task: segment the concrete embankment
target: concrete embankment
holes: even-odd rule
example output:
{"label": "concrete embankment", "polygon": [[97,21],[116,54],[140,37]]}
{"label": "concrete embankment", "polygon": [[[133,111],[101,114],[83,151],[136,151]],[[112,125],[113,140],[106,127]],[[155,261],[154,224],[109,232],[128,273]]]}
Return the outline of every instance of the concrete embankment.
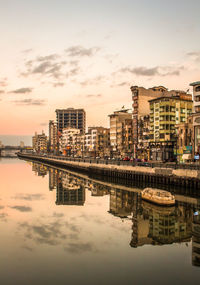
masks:
{"label": "concrete embankment", "polygon": [[187,190],[194,190],[195,194],[199,194],[198,191],[200,188],[200,171],[196,170],[178,169],[153,168],[136,166],[113,165],[105,164],[101,164],[85,162],[70,161],[62,158],[40,156],[28,154],[23,154],[19,153],[18,156],[20,158],[25,158],[30,159],[41,162],[47,163],[52,165],[59,166],[69,169],[86,173],[90,176],[95,176],[108,177],[115,181],[119,180],[134,181],[141,183],[145,185],[166,185],[176,187],[180,187]]}

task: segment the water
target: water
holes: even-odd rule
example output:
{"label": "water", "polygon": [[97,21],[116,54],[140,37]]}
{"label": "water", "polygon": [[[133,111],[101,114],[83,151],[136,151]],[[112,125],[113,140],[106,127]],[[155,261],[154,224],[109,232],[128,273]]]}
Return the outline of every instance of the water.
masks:
{"label": "water", "polygon": [[198,284],[200,276],[200,250],[200,217],[193,214],[200,210],[200,199],[178,195],[175,207],[165,209],[143,202],[140,197],[140,190],[136,188],[131,189],[96,180],[89,179],[85,176],[47,167],[39,164],[13,159],[0,159],[0,181],[1,185],[0,204],[0,226],[1,230],[0,241],[0,268],[1,284],[126,284]]}

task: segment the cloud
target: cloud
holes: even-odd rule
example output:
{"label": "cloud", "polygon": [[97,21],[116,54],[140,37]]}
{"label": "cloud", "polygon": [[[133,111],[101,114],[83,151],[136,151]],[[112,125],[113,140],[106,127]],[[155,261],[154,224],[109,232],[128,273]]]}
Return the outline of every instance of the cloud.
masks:
{"label": "cloud", "polygon": [[53,83],[53,86],[56,87],[63,87],[64,85],[64,83],[62,82],[56,82],[58,83]]}
{"label": "cloud", "polygon": [[200,61],[200,51],[196,51],[194,52],[188,52],[186,55],[190,57],[196,61]]}
{"label": "cloud", "polygon": [[25,54],[32,52],[33,50],[31,47],[30,49],[26,49],[21,52]]}
{"label": "cloud", "polygon": [[109,87],[117,87],[130,86],[130,83],[128,82],[124,82],[126,81],[116,84],[113,84]]}
{"label": "cloud", "polygon": [[80,67],[76,67],[72,69],[67,72],[67,76],[65,77],[76,76],[80,71]]}
{"label": "cloud", "polygon": [[174,69],[171,67],[162,67],[158,66],[150,68],[144,67],[138,67],[132,68],[128,66],[128,67],[121,68],[119,71],[122,73],[129,73],[133,74],[137,76],[145,76],[149,77],[156,76],[165,76],[174,75],[178,76],[180,74],[180,70],[184,69],[184,67],[182,66],[178,67],[175,69]]}
{"label": "cloud", "polygon": [[83,57],[85,56],[90,57],[95,55],[100,49],[99,47],[86,48],[82,46],[78,45],[76,46],[72,46],[65,50],[66,53],[71,57]]}
{"label": "cloud", "polygon": [[3,78],[1,78],[0,81],[0,87],[6,87],[8,85],[7,80],[7,78],[5,77]]}
{"label": "cloud", "polygon": [[43,106],[47,103],[46,102],[45,100],[37,99],[22,99],[24,100],[19,100],[11,101],[17,105],[33,106]]}
{"label": "cloud", "polygon": [[106,78],[105,76],[100,75],[98,76],[97,76],[93,78],[84,80],[85,81],[83,81],[79,83],[83,86],[92,85],[97,85],[102,83]]}
{"label": "cloud", "polygon": [[22,94],[31,93],[33,89],[34,88],[30,88],[28,87],[26,88],[20,88],[9,92],[9,93]]}
{"label": "cloud", "polygon": [[102,94],[92,95],[94,94],[89,94],[84,97],[91,98],[98,98],[102,97]]}
{"label": "cloud", "polygon": [[39,244],[46,244],[54,246],[55,245],[60,244],[61,240],[66,240],[67,236],[62,230],[63,225],[60,223],[58,219],[57,219],[47,223],[37,221],[37,223],[33,224],[29,224],[28,222],[20,223],[19,226],[20,231],[23,230],[25,231],[25,235],[24,235],[26,239],[30,239],[34,241]]}
{"label": "cloud", "polygon": [[83,243],[84,242],[81,242],[77,243],[68,243],[66,247],[64,248],[65,250],[66,251],[77,254],[80,254],[86,252],[96,251],[93,244],[89,242]]}
{"label": "cloud", "polygon": [[20,200],[32,201],[37,200],[43,200],[45,196],[42,194],[18,194],[14,197],[13,198],[13,199]]}
{"label": "cloud", "polygon": [[58,54],[50,54],[52,55],[42,56],[37,57],[37,60],[40,61],[49,61],[54,60],[60,57],[59,56]]}
{"label": "cloud", "polygon": [[25,72],[21,73],[21,75],[26,77],[27,76],[38,74],[41,75],[46,75],[55,79],[58,79],[65,75],[64,74],[62,71],[63,66],[67,65],[66,61],[61,60],[57,60],[61,57],[57,54],[50,54],[52,55],[43,56],[39,56],[32,60],[29,60],[25,62],[25,66],[26,70]]}
{"label": "cloud", "polygon": [[31,212],[32,210],[32,208],[27,206],[10,206],[10,208],[17,210],[21,212]]}

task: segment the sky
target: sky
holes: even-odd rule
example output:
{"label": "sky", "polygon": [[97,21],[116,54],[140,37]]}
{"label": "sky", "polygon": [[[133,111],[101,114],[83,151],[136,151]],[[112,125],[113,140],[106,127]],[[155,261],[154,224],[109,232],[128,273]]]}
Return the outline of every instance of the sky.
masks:
{"label": "sky", "polygon": [[48,134],[48,121],[55,118],[55,109],[60,108],[84,108],[86,112],[86,120],[87,126],[109,126],[109,120],[108,115],[124,106],[131,109],[131,94],[130,87],[134,85],[143,86],[147,88],[158,85],[162,85],[170,89],[188,90],[190,82],[200,80],[200,19],[199,15],[200,1],[192,0],[188,1],[184,0],[122,0],[76,0],[72,1],[64,0],[0,0],[1,7],[0,12],[1,23],[0,28],[0,44],[1,48],[0,59],[0,135],[11,143],[14,137],[33,136],[36,130],[39,134],[43,130]]}

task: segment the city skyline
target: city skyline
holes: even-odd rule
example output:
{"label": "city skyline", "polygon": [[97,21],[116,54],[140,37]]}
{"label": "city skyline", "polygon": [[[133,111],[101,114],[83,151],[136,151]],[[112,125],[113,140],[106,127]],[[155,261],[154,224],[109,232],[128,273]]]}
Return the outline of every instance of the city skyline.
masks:
{"label": "city skyline", "polygon": [[188,83],[199,80],[199,68],[200,52],[197,48],[198,44],[199,21],[198,12],[200,5],[197,1],[169,1],[165,4],[161,1],[151,1],[151,5],[145,1],[112,1],[99,3],[95,1],[77,1],[73,3],[61,0],[48,2],[30,1],[19,1],[11,6],[9,2],[2,4],[1,14],[2,24],[1,28],[2,35],[1,40],[2,52],[0,56],[1,61],[0,84],[0,118],[3,123],[0,128],[0,135],[33,135],[35,131],[39,132],[43,130],[47,133],[49,119],[55,119],[55,110],[72,107],[85,109],[87,116],[86,125],[101,125],[107,127],[109,123],[108,115],[124,105],[130,109],[132,102],[130,89],[131,85],[143,86],[147,88],[158,85],[163,85],[170,89],[192,90]]}

